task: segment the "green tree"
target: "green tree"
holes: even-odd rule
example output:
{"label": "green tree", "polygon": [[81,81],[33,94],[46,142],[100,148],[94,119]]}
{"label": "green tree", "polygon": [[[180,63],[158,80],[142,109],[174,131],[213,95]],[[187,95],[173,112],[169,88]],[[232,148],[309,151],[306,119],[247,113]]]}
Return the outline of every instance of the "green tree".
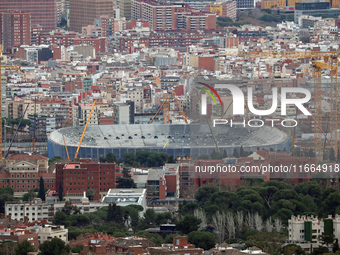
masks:
{"label": "green tree", "polygon": [[0,255],[4,255],[15,254],[16,243],[12,241],[5,241],[1,243],[0,248]]}
{"label": "green tree", "polygon": [[322,254],[329,253],[329,249],[326,247],[316,247],[318,248],[314,248],[312,253],[310,254],[313,255],[317,255]]}
{"label": "green tree", "polygon": [[81,246],[76,246],[71,249],[72,253],[80,253],[83,249],[83,245],[79,245]]}
{"label": "green tree", "polygon": [[184,234],[188,234],[192,232],[193,231],[197,231],[201,222],[201,220],[196,218],[195,216],[190,215],[186,215],[183,219],[176,224],[178,230],[184,233]]}
{"label": "green tree", "polygon": [[86,194],[90,201],[92,201],[93,200],[94,192],[93,188],[88,188],[87,193]]}
{"label": "green tree", "polygon": [[31,201],[35,198],[36,194],[35,195],[34,189],[30,189],[32,190],[29,190],[29,192],[24,194],[23,199],[23,201]]}
{"label": "green tree", "polygon": [[143,219],[145,226],[149,227],[150,226],[155,226],[153,225],[157,222],[156,221],[157,216],[154,210],[152,209],[147,209],[144,214],[144,219]]}
{"label": "green tree", "polygon": [[111,162],[112,163],[117,161],[116,155],[114,153],[110,152],[106,155],[106,162]]}
{"label": "green tree", "polygon": [[284,246],[283,246],[281,250],[281,254],[286,255],[304,255],[305,253],[305,252],[301,247],[301,246],[294,244],[289,244]]}
{"label": "green tree", "polygon": [[107,221],[113,221],[117,223],[122,223],[123,218],[123,214],[122,209],[119,205],[118,207],[115,203],[110,203],[108,209],[107,217]]}
{"label": "green tree", "polygon": [[211,233],[203,231],[193,231],[188,235],[188,239],[189,243],[194,244],[196,247],[201,248],[205,250],[208,250],[214,248],[216,244],[215,235],[214,235]]}
{"label": "green tree", "polygon": [[65,242],[60,239],[55,237],[50,240],[48,240],[43,243],[39,245],[40,254],[43,255],[65,255],[69,254],[70,250],[71,250],[69,245],[66,245]]}
{"label": "green tree", "polygon": [[63,159],[63,158],[59,156],[56,156],[48,160],[48,165],[51,165],[56,162]]}
{"label": "green tree", "polygon": [[45,191],[44,180],[42,176],[41,175],[39,182],[39,188],[38,197],[42,199],[42,201],[45,201],[46,199],[45,195]]}
{"label": "green tree", "polygon": [[80,214],[80,209],[75,205],[71,205],[73,204],[69,201],[66,201],[63,208],[62,207],[62,212],[63,212],[67,215],[69,216],[73,214]]}
{"label": "green tree", "polygon": [[131,178],[129,169],[127,168],[123,168],[122,174],[123,172],[123,177],[119,177],[117,181],[117,188],[136,188],[136,186],[133,179]]}
{"label": "green tree", "polygon": [[23,241],[17,245],[15,251],[15,255],[27,255],[28,252],[34,252],[36,251],[34,247],[28,240],[25,240]]}
{"label": "green tree", "polygon": [[5,213],[5,206],[6,202],[15,200],[13,196],[14,192],[13,188],[9,187],[1,188],[0,191],[0,213]]}
{"label": "green tree", "polygon": [[123,160],[125,163],[126,164],[130,166],[137,166],[137,163],[135,154],[131,151],[126,151],[128,152],[124,152],[123,156]]}
{"label": "green tree", "polygon": [[278,254],[282,246],[285,241],[286,240],[284,235],[280,233],[259,232],[255,234],[248,237],[246,241],[246,246],[251,247],[251,246],[255,246],[261,249],[262,250],[266,250],[268,253],[273,254]]}
{"label": "green tree", "polygon": [[68,215],[61,211],[57,211],[54,216],[53,220],[53,224],[60,225],[67,225],[65,226],[69,225],[68,219]]}
{"label": "green tree", "polygon": [[234,148],[233,155],[233,157],[238,158],[240,157],[239,153],[237,149],[238,148]]}

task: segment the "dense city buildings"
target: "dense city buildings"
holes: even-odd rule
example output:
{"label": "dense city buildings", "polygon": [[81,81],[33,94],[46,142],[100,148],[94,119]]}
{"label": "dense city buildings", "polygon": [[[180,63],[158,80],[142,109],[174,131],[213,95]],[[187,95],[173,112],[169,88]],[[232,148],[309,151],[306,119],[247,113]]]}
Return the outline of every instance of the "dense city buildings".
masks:
{"label": "dense city buildings", "polygon": [[55,29],[57,25],[56,14],[56,0],[28,0],[30,1],[24,0],[5,0],[0,2],[0,13],[5,12],[8,10],[16,10],[23,11],[31,15],[31,25],[41,25],[43,31],[47,32]]}
{"label": "dense city buildings", "polygon": [[[2,162],[0,166],[0,236],[1,252],[4,247],[14,250],[26,239],[43,254],[50,254],[43,249],[55,242],[77,254],[191,255],[210,254],[254,255],[320,253],[338,252],[335,238],[339,239],[339,157],[337,130],[339,102],[335,93],[339,52],[340,24],[338,1],[310,0],[261,0],[214,1],[102,0],[44,0],[45,4],[53,2],[54,13],[49,20],[55,26],[47,29],[45,23],[36,21],[45,17],[40,11],[46,7],[41,1],[13,1],[12,5],[30,3],[34,9],[6,7],[0,10],[2,55],[1,90],[3,122]],[[272,243],[262,251],[262,242]],[[251,235],[244,243],[240,238]],[[238,240],[233,245],[225,241]]]}
{"label": "dense city buildings", "polygon": [[71,31],[82,32],[82,26],[92,25],[95,19],[103,15],[113,16],[113,1],[109,0],[69,0],[70,20],[70,27]]}

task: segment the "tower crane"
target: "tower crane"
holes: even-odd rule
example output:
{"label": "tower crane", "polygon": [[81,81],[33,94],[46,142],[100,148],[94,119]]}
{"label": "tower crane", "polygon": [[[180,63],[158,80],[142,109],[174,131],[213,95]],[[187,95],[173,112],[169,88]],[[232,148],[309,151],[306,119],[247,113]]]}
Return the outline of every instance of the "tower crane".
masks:
{"label": "tower crane", "polygon": [[20,70],[21,66],[2,65],[2,59],[3,45],[0,44],[0,160],[2,163],[3,157],[3,145],[2,126],[2,71],[5,70],[16,70],[16,71]]}
{"label": "tower crane", "polygon": [[313,116],[314,122],[314,142],[315,152],[317,156],[321,156],[323,154],[322,139],[322,134],[326,135],[322,129],[321,121],[323,116],[321,102],[322,104],[322,87],[321,78],[323,69],[329,69],[331,78],[330,95],[330,139],[326,138],[337,156],[338,145],[337,134],[338,123],[337,125],[337,100],[338,94],[337,85],[338,59],[340,51],[315,51],[293,52],[264,51],[260,52],[252,51],[254,52],[240,52],[236,55],[239,57],[248,57],[252,58],[261,57],[286,58],[312,58],[312,65],[314,72],[314,112]]}

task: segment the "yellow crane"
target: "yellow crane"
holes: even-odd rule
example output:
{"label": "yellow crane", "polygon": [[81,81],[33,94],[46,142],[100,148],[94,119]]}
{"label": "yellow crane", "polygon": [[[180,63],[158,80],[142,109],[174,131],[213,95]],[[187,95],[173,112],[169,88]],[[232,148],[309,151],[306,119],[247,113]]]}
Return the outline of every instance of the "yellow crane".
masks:
{"label": "yellow crane", "polygon": [[[76,151],[74,158],[75,159],[77,158],[81,144],[84,137],[85,133],[86,130],[92,114],[96,101],[97,100],[94,100],[89,116],[88,115],[87,121],[82,134],[81,138]],[[65,145],[66,147],[66,142]]]}
{"label": "yellow crane", "polygon": [[64,143],[67,156],[69,163],[70,161],[70,159],[67,146],[66,143],[65,136],[63,135],[62,134]]}
{"label": "yellow crane", "polygon": [[320,157],[323,155],[322,138],[322,134],[325,134],[322,129],[322,116],[323,116],[321,103],[322,99],[321,78],[323,69],[329,69],[331,78],[330,99],[331,110],[330,111],[330,139],[326,138],[329,142],[335,153],[337,155],[338,142],[337,139],[337,126],[338,128],[337,119],[337,84],[338,62],[338,58],[340,51],[320,51],[288,52],[266,51],[258,52],[254,51],[252,52],[240,52],[236,55],[239,57],[248,57],[252,58],[261,57],[286,58],[311,58],[313,66],[314,72],[314,112],[313,116],[314,122],[314,146],[316,155]]}
{"label": "yellow crane", "polygon": [[184,112],[180,103],[175,92],[176,91],[170,91],[170,92],[173,96],[176,103],[180,112],[184,119],[186,124],[188,124],[188,118]]}

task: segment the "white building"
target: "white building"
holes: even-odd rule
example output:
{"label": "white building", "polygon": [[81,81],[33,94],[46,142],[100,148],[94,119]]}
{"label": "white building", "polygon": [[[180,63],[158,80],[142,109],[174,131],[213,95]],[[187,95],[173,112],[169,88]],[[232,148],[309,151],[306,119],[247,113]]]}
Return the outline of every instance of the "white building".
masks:
{"label": "white building", "polygon": [[32,232],[38,234],[38,238],[39,244],[43,243],[44,241],[49,240],[55,237],[60,239],[66,243],[68,243],[68,229],[64,229],[66,228],[64,226],[46,225],[38,225],[27,228]]}
{"label": "white building", "polygon": [[138,205],[143,206],[145,212],[146,208],[146,189],[109,189],[108,193],[107,194],[102,200],[103,203],[111,203],[111,202],[115,203],[119,206]]}
{"label": "white building", "polygon": [[323,219],[319,219],[313,216],[299,216],[292,216],[290,220],[288,220],[288,230],[289,234],[288,239],[289,243],[294,243],[299,245],[307,252],[311,252],[315,248],[321,245],[319,241],[321,236],[324,234],[326,235],[330,235],[334,234],[335,238],[340,238],[340,218],[337,214],[333,219],[332,215],[329,215],[328,218]]}

